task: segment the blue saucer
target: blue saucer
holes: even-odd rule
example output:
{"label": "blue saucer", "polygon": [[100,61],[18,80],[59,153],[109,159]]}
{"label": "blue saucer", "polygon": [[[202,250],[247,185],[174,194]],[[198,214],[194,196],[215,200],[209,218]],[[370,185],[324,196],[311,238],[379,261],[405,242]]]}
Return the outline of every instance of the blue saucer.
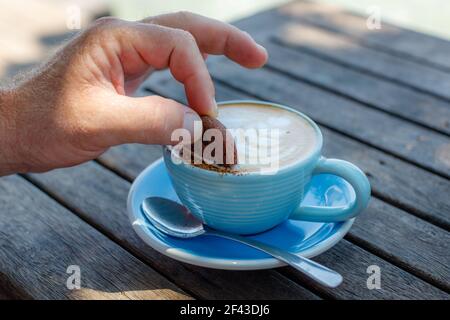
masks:
{"label": "blue saucer", "polygon": [[[143,171],[132,184],[128,198],[128,214],[133,227],[139,236],[149,245],[163,254],[186,263],[213,268],[235,270],[249,270],[273,268],[283,266],[283,263],[257,250],[242,244],[228,240],[210,236],[201,236],[189,239],[180,239],[162,234],[151,225],[141,210],[140,205],[145,198],[151,196],[158,196],[180,202],[172,186],[163,160],[159,159]],[[353,223],[353,219],[344,222],[334,223],[323,223],[296,221],[289,220],[268,231],[250,237],[305,257],[313,257],[329,249],[344,237]],[[324,174],[313,177],[310,183],[308,191],[303,203],[310,205],[333,206],[341,206],[355,200],[355,195],[353,189],[347,182],[336,176]]]}

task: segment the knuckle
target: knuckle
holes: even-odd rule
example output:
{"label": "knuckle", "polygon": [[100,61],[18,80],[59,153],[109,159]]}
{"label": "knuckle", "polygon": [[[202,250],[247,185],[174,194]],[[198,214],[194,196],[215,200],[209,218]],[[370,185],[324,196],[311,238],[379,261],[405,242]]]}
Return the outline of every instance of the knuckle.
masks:
{"label": "knuckle", "polygon": [[87,46],[85,47],[89,47],[88,44],[103,42],[103,43],[108,44],[113,40],[121,40],[125,36],[132,34],[134,28],[133,23],[128,22],[114,17],[102,17],[93,22],[85,31],[80,38]]}
{"label": "knuckle", "polygon": [[166,132],[170,129],[174,129],[182,126],[183,121],[182,117],[179,116],[183,114],[182,112],[168,112],[172,109],[174,111],[180,107],[178,103],[173,100],[169,99],[159,96],[153,96],[152,99],[153,108],[152,109],[153,114],[149,114],[150,120],[149,118],[149,123],[152,123],[153,125],[152,131],[162,132]]}
{"label": "knuckle", "polygon": [[189,32],[185,30],[178,29],[177,28],[176,33],[180,40],[184,42],[185,44],[189,44],[189,45],[197,43],[193,35]]}
{"label": "knuckle", "polygon": [[74,134],[73,135],[72,137],[75,142],[81,146],[83,144],[87,141],[89,141],[99,133],[97,127],[93,125],[93,123],[89,121],[85,120],[79,120],[73,127],[70,131]]}
{"label": "knuckle", "polygon": [[107,30],[108,32],[116,28],[120,25],[120,19],[113,17],[101,17],[93,22],[89,28],[86,31],[87,36],[95,36],[99,34],[105,34]]}
{"label": "knuckle", "polygon": [[104,17],[102,17],[95,20],[93,25],[99,27],[109,26],[114,24],[118,22],[119,20],[119,19],[114,17],[108,16]]}
{"label": "knuckle", "polygon": [[175,13],[178,19],[182,20],[184,22],[191,20],[195,15],[195,14],[189,11],[185,10],[181,10]]}

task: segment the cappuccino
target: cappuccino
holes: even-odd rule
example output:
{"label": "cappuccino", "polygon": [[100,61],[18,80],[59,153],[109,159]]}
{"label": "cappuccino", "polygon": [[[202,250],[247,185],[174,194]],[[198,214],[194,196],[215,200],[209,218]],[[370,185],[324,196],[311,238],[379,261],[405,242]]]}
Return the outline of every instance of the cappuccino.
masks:
{"label": "cappuccino", "polygon": [[[173,186],[182,204],[198,219],[213,229],[239,234],[253,234],[265,231],[289,219],[293,220],[323,222],[339,222],[353,218],[366,207],[370,196],[370,184],[364,173],[354,165],[344,160],[321,157],[322,137],[319,127],[306,116],[285,106],[255,101],[235,101],[219,104],[218,120],[229,130],[254,131],[256,135],[249,134],[247,141],[241,141],[237,133],[235,144],[238,155],[237,164],[230,167],[232,171],[214,170],[212,165],[200,168],[185,162],[168,146],[163,149],[164,161]],[[326,206],[302,204],[313,176],[324,173],[339,176],[350,184],[354,193],[354,199],[346,205],[330,208]],[[275,165],[265,163],[267,159],[272,160],[271,156],[259,151],[274,143]],[[249,150],[257,150],[258,158],[256,163],[248,162],[246,158],[253,153]],[[327,192],[330,188],[318,188],[314,192]],[[334,185],[339,188],[343,185],[337,179]],[[263,169],[269,166],[269,173]],[[222,146],[221,140],[217,145]]]}
{"label": "cappuccino", "polygon": [[314,126],[305,118],[291,111],[266,104],[248,103],[227,104],[219,106],[218,120],[229,130],[235,139],[238,163],[236,167],[239,171],[252,172],[260,171],[264,168],[276,170],[289,166],[309,157],[317,147],[318,139],[318,134]]}

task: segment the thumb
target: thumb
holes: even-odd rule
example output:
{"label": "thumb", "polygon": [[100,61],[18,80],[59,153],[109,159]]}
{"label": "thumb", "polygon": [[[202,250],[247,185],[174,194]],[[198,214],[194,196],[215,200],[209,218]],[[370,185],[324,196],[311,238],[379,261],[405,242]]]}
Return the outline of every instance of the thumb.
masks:
{"label": "thumb", "polygon": [[197,113],[193,110],[173,100],[164,98],[159,96],[135,97],[130,97],[118,95],[111,102],[106,111],[108,115],[102,121],[99,138],[103,141],[100,143],[106,147],[120,144],[129,143],[156,144],[174,144],[179,141],[171,141],[171,136],[174,130],[182,128],[187,129],[193,138],[194,134],[194,121],[202,121]]}

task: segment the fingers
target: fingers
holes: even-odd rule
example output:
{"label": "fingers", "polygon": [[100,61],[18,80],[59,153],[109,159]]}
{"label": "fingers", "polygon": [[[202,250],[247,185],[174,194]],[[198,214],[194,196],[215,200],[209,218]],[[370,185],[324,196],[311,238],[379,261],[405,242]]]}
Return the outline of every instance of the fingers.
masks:
{"label": "fingers", "polygon": [[193,137],[194,125],[194,121],[201,121],[199,116],[191,109],[170,99],[166,99],[159,96],[152,96],[136,98],[118,95],[110,99],[107,106],[103,111],[103,115],[96,119],[97,123],[93,124],[95,127],[99,128],[96,135],[97,145],[105,148],[116,145],[127,143],[158,144],[164,145],[178,143],[170,138],[176,129],[185,128]]}
{"label": "fingers", "polygon": [[[205,54],[224,54],[235,61],[247,67],[258,67],[265,63],[267,56],[265,49],[260,46],[246,33],[231,25],[190,13],[180,13],[160,16],[152,19],[150,23],[132,23],[114,19],[106,19],[99,23],[99,29],[108,35],[115,34],[118,45],[113,44],[109,41],[102,46],[115,52],[121,65],[117,72],[112,72],[113,68],[106,68],[102,72],[110,75],[117,92],[127,94],[140,84],[149,66],[159,69],[169,67],[174,77],[184,85],[189,105],[200,114],[214,116],[218,113],[215,98],[214,86],[204,61]],[[110,56],[111,52],[106,52],[109,61],[113,61]]]}
{"label": "fingers", "polygon": [[205,52],[211,54],[223,54],[232,60],[246,67],[253,68],[261,67],[266,61],[268,56],[266,50],[255,42],[248,33],[244,32],[229,24],[188,12],[181,12],[177,13],[169,14],[144,19],[143,22],[157,24],[173,28],[186,30],[194,36],[201,52]]}
{"label": "fingers", "polygon": [[189,105],[200,114],[216,116],[217,108],[214,97],[215,95],[214,86],[200,51],[193,36],[188,32],[182,30],[170,28],[162,26],[139,23],[135,23],[129,25],[124,41],[132,45],[146,63],[159,69],[169,67],[172,74],[176,79],[184,84]]}

